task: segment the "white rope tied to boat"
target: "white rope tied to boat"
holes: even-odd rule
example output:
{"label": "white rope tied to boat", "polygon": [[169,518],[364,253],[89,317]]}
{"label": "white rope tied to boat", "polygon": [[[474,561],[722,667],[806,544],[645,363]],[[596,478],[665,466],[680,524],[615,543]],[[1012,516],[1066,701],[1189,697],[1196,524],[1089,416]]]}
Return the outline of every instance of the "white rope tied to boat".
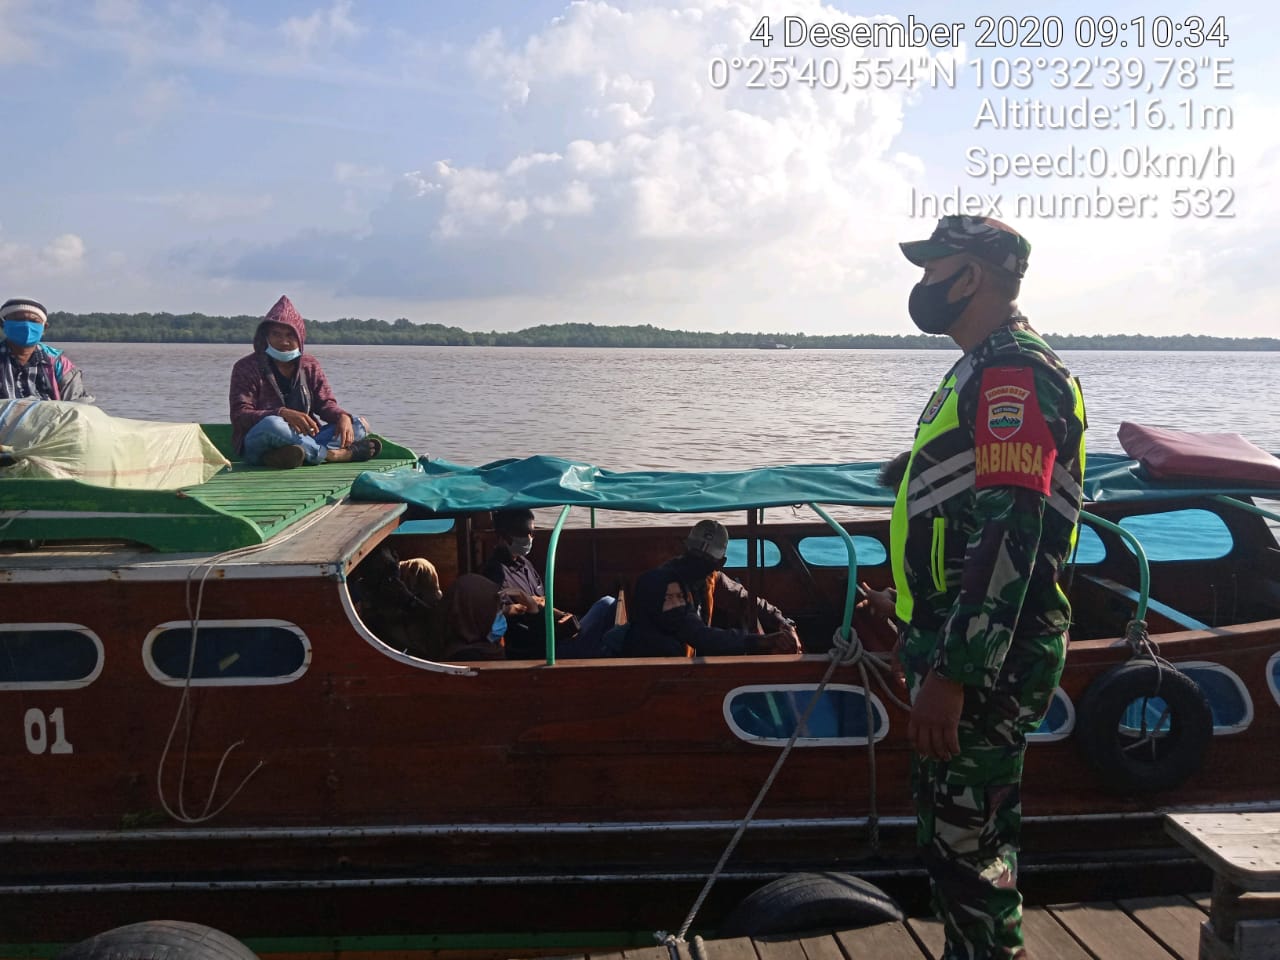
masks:
{"label": "white rope tied to boat", "polygon": [[[313,526],[343,503],[343,499],[330,501],[327,507],[314,513],[282,535],[265,542],[235,549],[216,555],[203,563],[193,566],[187,576],[185,595],[191,635],[187,670],[179,703],[157,767],[156,785],[160,805],[173,820],[190,825],[211,820],[225,810],[266,762],[261,759],[222,803],[210,812],[224,766],[232,751],[243,744],[243,740],[234,742],[224,751],[214,774],[208,796],[200,813],[193,816],[186,811],[184,792],[193,726],[193,714],[189,705],[204,588],[208,578],[217,567],[284,543]],[[164,794],[163,773],[172,744],[185,712],[186,721],[175,809]],[[191,587],[196,574],[200,573],[195,602],[192,602]]]}

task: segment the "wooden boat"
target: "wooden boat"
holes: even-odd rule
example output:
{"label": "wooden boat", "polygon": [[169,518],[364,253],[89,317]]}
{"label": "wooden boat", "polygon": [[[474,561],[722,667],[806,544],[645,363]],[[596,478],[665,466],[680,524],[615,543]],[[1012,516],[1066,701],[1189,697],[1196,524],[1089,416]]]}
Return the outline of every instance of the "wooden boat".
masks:
{"label": "wooden boat", "polygon": [[[828,666],[829,638],[842,624],[851,574],[843,531],[856,547],[858,579],[888,585],[884,512],[830,525],[817,514],[761,523],[763,509],[793,502],[887,506],[872,464],[790,467],[733,474],[609,476],[590,467],[541,458],[474,469],[426,461],[389,442],[376,462],[275,472],[234,467],[204,485],[177,492],[109,491],[66,481],[0,481],[0,732],[0,957],[35,956],[117,924],[164,917],[210,923],[264,953],[321,954],[635,942],[657,927],[675,928],[768,775]],[[1280,549],[1248,486],[1144,483],[1131,460],[1092,457],[1086,496],[1098,521],[1085,534],[1068,584],[1077,616],[1066,670],[1052,712],[1028,753],[1024,887],[1039,877],[1130,867],[1145,873],[1184,863],[1159,832],[1158,811],[1171,807],[1274,807],[1280,795]],[[486,509],[513,503],[591,508],[745,510],[746,522],[731,525],[731,573],[795,617],[809,653],[799,656],[446,663],[419,660],[387,645],[361,622],[347,582],[380,542],[435,562],[445,583],[478,565],[492,543]],[[840,666],[703,911],[704,930],[747,891],[789,871],[840,868],[885,884],[922,875],[913,856],[905,713],[855,665]],[[534,561],[545,565],[554,540],[554,605],[577,611],[677,552],[691,518],[653,526],[557,528],[537,534]],[[1147,627],[1163,658],[1192,680],[1212,706],[1211,730],[1165,674],[1164,701],[1115,679],[1134,655],[1139,560],[1124,538],[1135,533],[1151,556]],[[225,448],[226,428],[205,428]]]}

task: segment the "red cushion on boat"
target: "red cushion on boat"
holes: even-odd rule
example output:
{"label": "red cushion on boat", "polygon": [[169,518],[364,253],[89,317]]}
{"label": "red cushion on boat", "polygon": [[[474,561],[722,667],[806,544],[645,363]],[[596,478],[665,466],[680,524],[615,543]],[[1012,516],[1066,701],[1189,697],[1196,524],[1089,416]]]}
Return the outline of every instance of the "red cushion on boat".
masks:
{"label": "red cushion on boat", "polygon": [[1280,486],[1280,459],[1266,452],[1238,434],[1227,433],[1215,434],[1186,432],[1122,422],[1118,432],[1119,441],[1127,455],[1141,462],[1153,478],[1203,478],[1269,486]]}

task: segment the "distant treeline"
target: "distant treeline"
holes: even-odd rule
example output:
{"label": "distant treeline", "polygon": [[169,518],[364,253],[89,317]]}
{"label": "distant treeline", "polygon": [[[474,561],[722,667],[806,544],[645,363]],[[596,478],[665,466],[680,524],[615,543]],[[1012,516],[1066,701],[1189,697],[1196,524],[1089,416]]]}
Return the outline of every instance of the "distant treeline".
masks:
{"label": "distant treeline", "polygon": [[[760,333],[707,332],[670,330],[648,325],[617,326],[575,323],[536,326],[513,332],[476,332],[434,323],[416,324],[403,317],[392,322],[346,318],[333,321],[307,321],[307,337],[310,344],[643,348],[648,347],[768,349],[933,349],[953,346],[949,338],[923,335]],[[52,313],[48,338],[53,342],[95,341],[124,342],[248,343],[262,317],[248,316],[227,317],[198,314]],[[1129,334],[1081,336],[1048,334],[1053,346],[1063,349],[1146,350],[1280,350],[1280,338],[1234,338],[1198,335],[1156,336]]]}

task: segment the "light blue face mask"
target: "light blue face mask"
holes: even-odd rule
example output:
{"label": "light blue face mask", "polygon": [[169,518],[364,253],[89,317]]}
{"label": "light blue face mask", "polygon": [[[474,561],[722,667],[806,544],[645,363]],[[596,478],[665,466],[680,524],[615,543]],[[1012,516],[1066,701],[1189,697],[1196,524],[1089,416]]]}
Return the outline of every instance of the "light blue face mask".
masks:
{"label": "light blue face mask", "polygon": [[504,612],[500,610],[495,617],[490,631],[486,639],[492,643],[497,643],[504,637],[507,630],[507,621]]}
{"label": "light blue face mask", "polygon": [[265,351],[267,355],[276,360],[282,362],[290,362],[299,358],[302,352],[300,348],[289,351],[281,351],[267,344]]}
{"label": "light blue face mask", "polygon": [[3,324],[4,334],[7,340],[21,348],[33,346],[41,341],[44,329],[44,324],[32,320],[16,319],[4,319]]}
{"label": "light blue face mask", "polygon": [[524,556],[528,556],[532,548],[533,540],[531,535],[527,535],[523,537],[516,537],[510,541],[510,548],[513,554]]}

